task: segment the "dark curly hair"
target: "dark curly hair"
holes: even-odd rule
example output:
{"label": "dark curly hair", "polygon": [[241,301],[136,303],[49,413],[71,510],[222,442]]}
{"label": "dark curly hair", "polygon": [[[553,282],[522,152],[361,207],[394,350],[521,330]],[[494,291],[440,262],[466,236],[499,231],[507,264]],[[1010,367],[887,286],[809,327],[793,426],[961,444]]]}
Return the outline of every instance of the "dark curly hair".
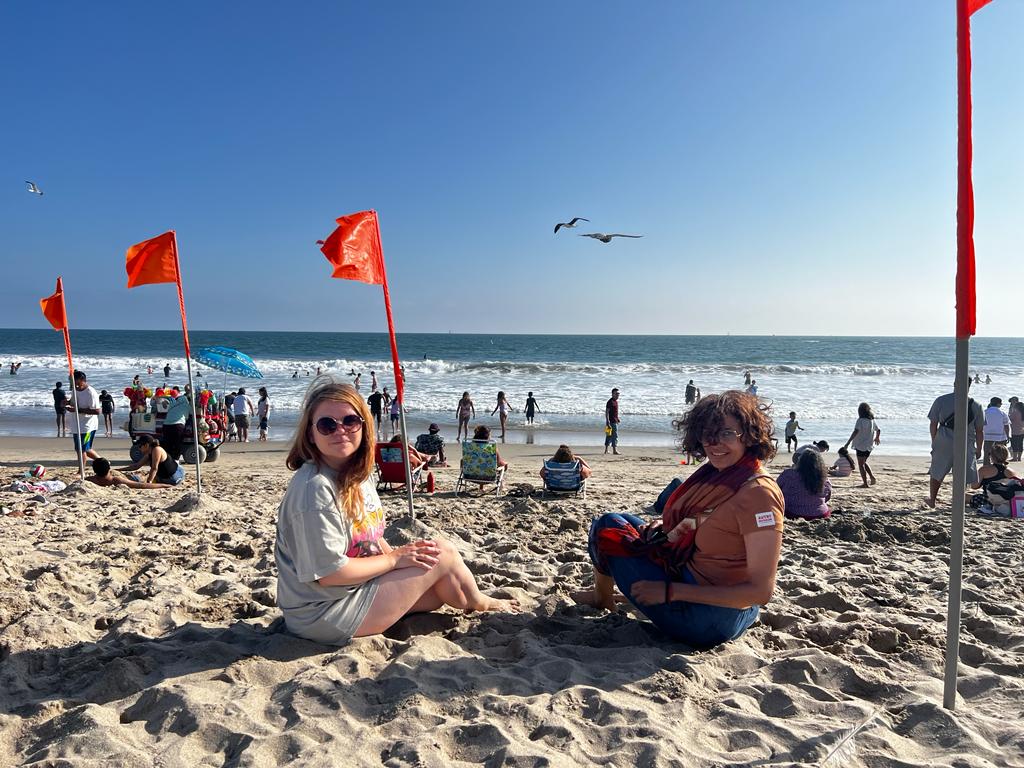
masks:
{"label": "dark curly hair", "polygon": [[725,416],[731,416],[739,422],[742,433],[742,440],[749,454],[762,461],[770,460],[777,451],[772,439],[774,428],[769,414],[770,406],[760,402],[756,396],[731,389],[720,394],[706,395],[679,419],[673,421],[673,426],[680,434],[678,444],[681,449],[702,458],[707,457],[701,440],[705,434],[719,431],[723,428]]}
{"label": "dark curly hair", "polygon": [[822,494],[827,476],[827,470],[821,454],[818,450],[810,448],[802,451],[795,468],[804,486],[811,494]]}

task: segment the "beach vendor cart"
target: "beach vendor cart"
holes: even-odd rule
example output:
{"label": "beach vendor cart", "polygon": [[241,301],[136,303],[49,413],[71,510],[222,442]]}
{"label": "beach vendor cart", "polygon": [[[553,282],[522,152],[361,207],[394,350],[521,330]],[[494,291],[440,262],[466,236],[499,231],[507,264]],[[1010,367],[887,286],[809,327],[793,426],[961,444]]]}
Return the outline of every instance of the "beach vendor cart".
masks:
{"label": "beach vendor cart", "polygon": [[[133,443],[129,451],[132,461],[138,461],[142,456],[142,452],[137,443],[139,437],[146,434],[151,435],[160,440],[163,433],[163,422],[172,400],[180,394],[176,388],[160,388],[153,393],[149,412],[131,412],[128,431]],[[193,431],[194,426],[190,415],[186,421],[182,456],[184,463],[193,464],[216,461],[219,455],[219,449],[223,441],[223,434],[215,421],[204,419],[205,407],[200,407],[197,411],[200,423],[197,455]],[[199,393],[199,403],[204,404],[212,393],[205,390]]]}

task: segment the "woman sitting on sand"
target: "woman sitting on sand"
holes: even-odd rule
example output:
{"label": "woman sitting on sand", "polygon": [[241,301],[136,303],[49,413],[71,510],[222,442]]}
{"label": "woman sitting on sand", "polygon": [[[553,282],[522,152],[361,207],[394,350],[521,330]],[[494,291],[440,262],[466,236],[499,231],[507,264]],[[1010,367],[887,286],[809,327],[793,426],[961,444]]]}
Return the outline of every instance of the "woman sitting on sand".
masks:
{"label": "woman sitting on sand", "polygon": [[1005,445],[997,443],[990,448],[990,456],[991,464],[978,468],[978,481],[971,486],[974,489],[987,490],[990,484],[997,481],[1007,479],[1019,479],[1014,471],[1008,468],[1009,458],[1009,451]]}
{"label": "woman sitting on sand", "polygon": [[135,443],[142,453],[141,458],[137,461],[124,467],[122,471],[130,471],[140,469],[145,465],[149,465],[149,473],[146,482],[170,485],[180,485],[184,479],[184,470],[157,441],[155,437],[145,433]]}
{"label": "woman sitting on sand", "polygon": [[[585,459],[578,455],[574,455],[572,451],[568,446],[563,444],[555,452],[550,461],[558,463],[570,464],[578,461],[580,465],[580,475],[581,479],[585,479],[591,476],[592,471]],[[541,478],[546,478],[546,470],[543,464],[539,472]]]}
{"label": "woman sitting on sand", "polygon": [[595,569],[595,589],[575,594],[576,601],[611,610],[615,608],[615,587],[659,628],[674,638],[697,648],[708,648],[740,636],[757,618],[759,610],[773,595],[782,538],[784,502],[779,486],[762,468],[761,462],[774,456],[773,427],[766,407],[755,396],[735,391],[706,396],[673,425],[681,432],[680,447],[708,460],[671,494],[659,520],[648,522],[627,513],[605,514],[592,523],[588,547]]}
{"label": "woman sitting on sand", "polygon": [[324,644],[343,645],[355,636],[379,634],[410,613],[432,611],[446,604],[465,611],[507,611],[517,609],[517,603],[483,595],[455,547],[448,540],[418,540],[392,550],[383,537],[385,516],[372,479],[375,441],[370,410],[353,386],[329,380],[315,383],[306,396],[286,465],[295,472],[279,508],[275,556],[279,573],[277,598],[290,632]]}
{"label": "woman sitting on sand", "polygon": [[796,465],[783,471],[778,478],[778,485],[782,491],[785,502],[785,514],[786,518],[818,519],[827,518],[832,514],[826,502],[831,498],[832,490],[820,451],[805,451]]}

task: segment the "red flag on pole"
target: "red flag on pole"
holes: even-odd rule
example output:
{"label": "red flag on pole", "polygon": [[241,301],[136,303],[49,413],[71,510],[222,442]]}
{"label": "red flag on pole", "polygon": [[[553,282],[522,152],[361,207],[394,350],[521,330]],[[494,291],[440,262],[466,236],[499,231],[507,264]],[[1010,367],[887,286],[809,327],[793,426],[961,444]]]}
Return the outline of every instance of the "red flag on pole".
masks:
{"label": "red flag on pole", "polygon": [[40,300],[41,309],[44,315],[55,331],[63,331],[67,324],[66,313],[64,304],[62,280],[59,276],[57,279],[55,292],[51,295]]}
{"label": "red flag on pole", "polygon": [[385,284],[384,268],[377,216],[375,211],[364,211],[340,217],[336,221],[338,226],[322,245],[321,251],[334,266],[332,277],[359,281],[372,284]]}
{"label": "red flag on pole", "polygon": [[169,283],[179,282],[177,251],[175,233],[171,231],[134,245],[128,249],[126,256],[126,268],[128,276],[128,289],[146,284]]}
{"label": "red flag on pole", "polygon": [[[126,269],[128,277],[128,288],[133,288],[144,284],[176,283],[182,325],[184,346],[189,383],[189,390],[193,392],[192,405],[193,425],[198,424],[191,365],[191,354],[175,230],[171,230],[158,236],[131,246],[126,253]],[[193,427],[193,436],[196,458],[197,492],[202,492],[198,430]]]}
{"label": "red flag on pole", "polygon": [[958,178],[957,233],[956,312],[956,338],[967,338],[976,334],[976,275],[973,231],[974,227],[974,201],[972,171],[973,148],[972,143],[971,53],[970,38],[970,15],[992,0],[957,0],[957,70],[958,92]]}

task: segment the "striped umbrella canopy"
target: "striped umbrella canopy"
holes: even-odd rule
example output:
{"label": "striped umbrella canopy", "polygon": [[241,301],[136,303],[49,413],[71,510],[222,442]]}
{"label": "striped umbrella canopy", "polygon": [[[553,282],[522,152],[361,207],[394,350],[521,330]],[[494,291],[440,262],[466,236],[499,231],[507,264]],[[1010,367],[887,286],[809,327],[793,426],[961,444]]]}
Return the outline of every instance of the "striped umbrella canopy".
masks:
{"label": "striped umbrella canopy", "polygon": [[234,375],[249,378],[262,379],[263,375],[259,370],[251,357],[235,349],[219,346],[203,347],[192,354],[194,360],[210,368]]}

